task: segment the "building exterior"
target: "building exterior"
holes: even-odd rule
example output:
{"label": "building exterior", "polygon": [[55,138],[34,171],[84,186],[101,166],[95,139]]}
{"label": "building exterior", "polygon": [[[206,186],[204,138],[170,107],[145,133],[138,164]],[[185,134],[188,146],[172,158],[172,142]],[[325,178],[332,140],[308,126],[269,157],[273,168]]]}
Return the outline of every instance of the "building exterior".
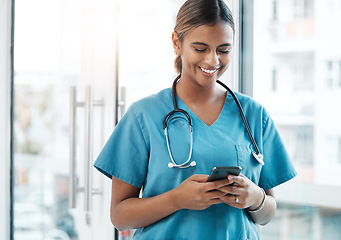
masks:
{"label": "building exterior", "polygon": [[[260,0],[255,2],[254,21],[254,97],[264,105],[273,117],[280,131],[284,141],[298,171],[298,176],[288,188],[282,190],[279,186],[279,197],[283,199],[279,204],[279,211],[274,221],[267,227],[262,230],[266,239],[341,239],[341,205],[336,201],[327,199],[340,199],[340,191],[332,190],[341,188],[341,111],[341,49],[338,45],[341,41],[341,32],[338,27],[341,22],[341,2],[337,0]],[[330,189],[333,194],[322,196],[325,189]]]}

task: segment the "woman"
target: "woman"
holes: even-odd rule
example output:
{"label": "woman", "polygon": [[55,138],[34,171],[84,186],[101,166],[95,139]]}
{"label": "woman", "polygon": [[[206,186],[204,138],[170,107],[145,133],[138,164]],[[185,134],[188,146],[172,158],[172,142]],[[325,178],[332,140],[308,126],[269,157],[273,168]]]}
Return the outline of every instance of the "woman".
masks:
{"label": "woman", "polygon": [[[252,156],[253,147],[247,134],[237,106],[231,94],[215,83],[226,70],[231,62],[234,39],[234,22],[230,11],[222,0],[187,0],[180,9],[172,38],[174,49],[177,56],[175,63],[179,76],[172,87],[177,90],[172,94],[172,89],[164,89],[159,93],[135,102],[120,121],[95,163],[95,167],[112,179],[111,219],[114,226],[121,230],[132,228],[136,230],[134,238],[139,239],[260,239],[256,224],[267,224],[275,214],[276,206],[272,188],[293,178],[296,173],[273,122],[266,110],[249,97],[236,93],[260,151],[264,156],[264,165]],[[211,182],[207,182],[209,172],[216,166],[242,166],[242,174]],[[165,138],[163,124],[165,116],[174,109],[172,95],[174,94],[177,107],[186,111],[191,119],[193,128],[193,137],[191,141],[186,114],[176,113],[166,119],[168,139]],[[138,197],[142,188],[142,198]]]}

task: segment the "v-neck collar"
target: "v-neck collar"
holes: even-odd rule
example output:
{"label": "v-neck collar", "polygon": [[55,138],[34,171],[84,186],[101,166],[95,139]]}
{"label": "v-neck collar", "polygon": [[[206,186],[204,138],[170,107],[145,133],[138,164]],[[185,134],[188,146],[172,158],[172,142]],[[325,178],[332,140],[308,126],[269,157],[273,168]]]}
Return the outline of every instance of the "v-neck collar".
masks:
{"label": "v-neck collar", "polygon": [[209,128],[213,127],[219,121],[222,116],[222,115],[225,110],[227,104],[228,98],[229,94],[230,95],[228,91],[227,90],[223,107],[220,112],[219,115],[215,121],[210,125],[207,124],[202,120],[183,102],[181,98],[177,96],[177,100],[179,108],[181,108],[186,111],[192,116],[193,116],[200,122],[204,125]]}

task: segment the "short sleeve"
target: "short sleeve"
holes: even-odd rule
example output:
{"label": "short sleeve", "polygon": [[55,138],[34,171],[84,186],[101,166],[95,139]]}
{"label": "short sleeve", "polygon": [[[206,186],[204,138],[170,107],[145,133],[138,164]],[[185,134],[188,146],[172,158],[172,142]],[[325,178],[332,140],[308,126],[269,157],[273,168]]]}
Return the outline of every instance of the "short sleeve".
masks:
{"label": "short sleeve", "polygon": [[266,114],[267,117],[264,119],[263,136],[263,154],[265,163],[262,169],[259,181],[259,186],[267,190],[279,185],[295,177],[297,173],[289,156],[285,148],[285,146],[275,125],[273,121],[270,116]]}
{"label": "short sleeve", "polygon": [[114,130],[112,134],[99,155],[94,164],[95,169],[96,168],[105,175],[110,178],[113,176],[136,187],[141,188],[144,182],[146,176],[148,161],[148,148],[143,134],[142,129],[135,112],[134,105],[132,105],[127,111]]}

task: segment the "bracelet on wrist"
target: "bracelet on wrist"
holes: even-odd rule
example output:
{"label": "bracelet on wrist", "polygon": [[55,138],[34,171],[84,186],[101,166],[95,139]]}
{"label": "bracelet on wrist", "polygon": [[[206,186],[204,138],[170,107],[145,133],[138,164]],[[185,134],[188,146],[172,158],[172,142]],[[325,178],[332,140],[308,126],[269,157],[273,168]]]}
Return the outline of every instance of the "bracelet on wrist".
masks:
{"label": "bracelet on wrist", "polygon": [[266,194],[263,188],[261,188],[263,194],[263,198],[261,203],[258,208],[257,208],[253,210],[249,210],[251,209],[247,208],[248,212],[249,212],[253,213],[258,212],[263,208],[265,204]]}

